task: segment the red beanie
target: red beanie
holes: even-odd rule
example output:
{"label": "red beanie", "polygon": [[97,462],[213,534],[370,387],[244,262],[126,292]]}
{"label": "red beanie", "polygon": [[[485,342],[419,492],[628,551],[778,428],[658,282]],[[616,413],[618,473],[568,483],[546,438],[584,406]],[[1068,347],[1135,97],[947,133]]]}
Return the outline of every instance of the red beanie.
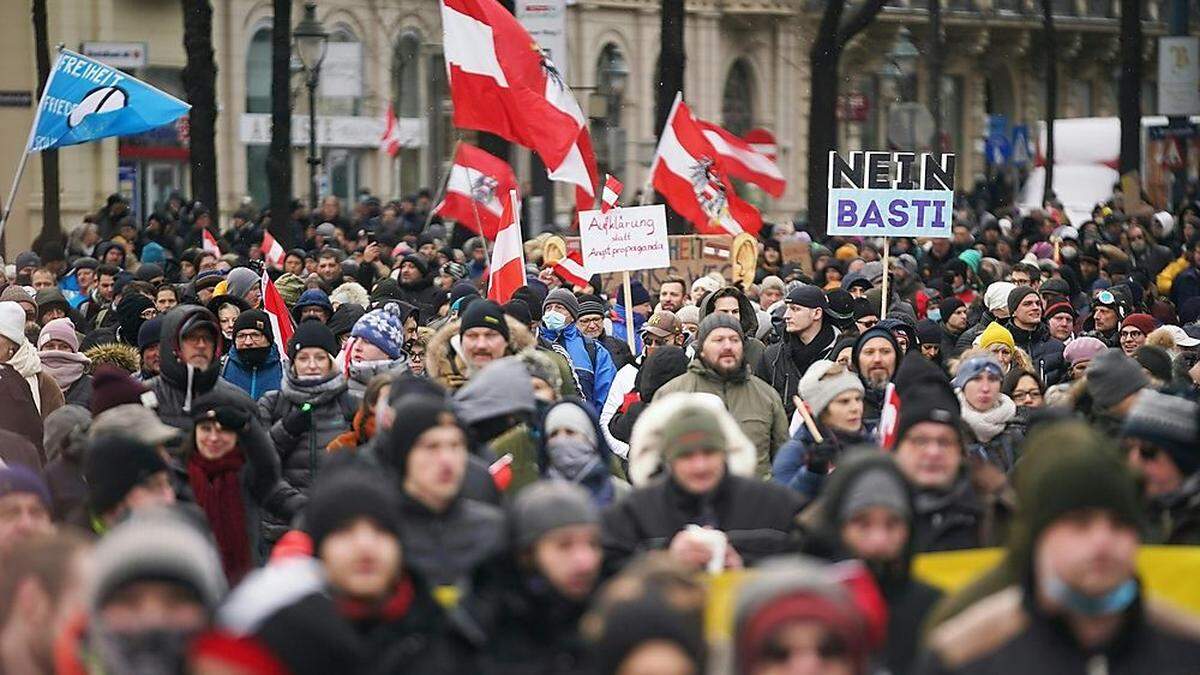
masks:
{"label": "red beanie", "polygon": [[1154,317],[1148,314],[1142,313],[1136,313],[1130,315],[1123,320],[1121,327],[1123,328],[1132,326],[1136,328],[1147,335],[1157,328],[1158,324]]}

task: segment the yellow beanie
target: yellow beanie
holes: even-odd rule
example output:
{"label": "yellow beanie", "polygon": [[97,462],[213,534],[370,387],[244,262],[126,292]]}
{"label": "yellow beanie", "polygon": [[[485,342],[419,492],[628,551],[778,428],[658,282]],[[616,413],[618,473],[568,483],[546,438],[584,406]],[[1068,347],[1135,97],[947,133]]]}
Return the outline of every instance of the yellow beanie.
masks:
{"label": "yellow beanie", "polygon": [[1004,344],[1011,350],[1015,351],[1016,347],[1013,337],[1010,331],[997,322],[991,322],[980,335],[979,346],[985,349],[994,344]]}
{"label": "yellow beanie", "polygon": [[858,256],[858,250],[853,244],[844,244],[835,251],[835,258],[841,261],[848,261],[852,260]]}

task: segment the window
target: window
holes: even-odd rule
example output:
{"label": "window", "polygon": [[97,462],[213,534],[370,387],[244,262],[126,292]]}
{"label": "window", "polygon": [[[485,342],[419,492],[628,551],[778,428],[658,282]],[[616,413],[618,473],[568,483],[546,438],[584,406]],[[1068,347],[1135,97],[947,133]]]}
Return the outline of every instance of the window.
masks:
{"label": "window", "polygon": [[397,117],[416,118],[422,115],[420,67],[420,36],[413,32],[405,32],[399,38],[394,49],[392,67],[392,97]]}
{"label": "window", "polygon": [[338,27],[331,32],[320,74],[320,99],[318,103],[318,114],[334,116],[353,116],[361,114],[363,90],[363,54],[362,45],[354,35],[345,27]]}
{"label": "window", "polygon": [[750,65],[743,59],[738,59],[731,67],[724,85],[722,108],[722,123],[725,128],[740,137],[754,127],[754,89]]}
{"label": "window", "polygon": [[245,108],[247,113],[269,113],[271,97],[271,30],[264,27],[255,32],[250,42],[247,53],[246,70],[246,97]]}

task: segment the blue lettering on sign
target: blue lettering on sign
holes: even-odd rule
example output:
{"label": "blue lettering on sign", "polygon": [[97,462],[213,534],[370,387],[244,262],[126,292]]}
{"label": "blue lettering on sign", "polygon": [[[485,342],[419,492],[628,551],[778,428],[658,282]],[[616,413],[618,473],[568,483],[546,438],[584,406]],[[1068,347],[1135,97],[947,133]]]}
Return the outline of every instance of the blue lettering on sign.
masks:
{"label": "blue lettering on sign", "polygon": [[943,238],[951,236],[950,217],[953,211],[953,192],[949,190],[869,190],[845,188],[830,189],[827,216],[827,234],[835,236],[854,236],[869,237],[878,236]]}

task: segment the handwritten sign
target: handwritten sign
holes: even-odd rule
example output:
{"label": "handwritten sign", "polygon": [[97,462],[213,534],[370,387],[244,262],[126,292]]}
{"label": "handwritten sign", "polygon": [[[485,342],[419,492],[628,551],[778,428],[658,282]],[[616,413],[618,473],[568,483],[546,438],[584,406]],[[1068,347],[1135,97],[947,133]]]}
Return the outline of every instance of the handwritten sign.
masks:
{"label": "handwritten sign", "polygon": [[955,155],[902,152],[853,152],[846,161],[835,151],[830,153],[827,235],[875,237],[882,236],[950,238],[953,219]]}
{"label": "handwritten sign", "polygon": [[636,207],[614,208],[604,214],[597,210],[580,212],[580,240],[585,269],[589,274],[662,268],[671,266],[665,210],[663,204]]}

